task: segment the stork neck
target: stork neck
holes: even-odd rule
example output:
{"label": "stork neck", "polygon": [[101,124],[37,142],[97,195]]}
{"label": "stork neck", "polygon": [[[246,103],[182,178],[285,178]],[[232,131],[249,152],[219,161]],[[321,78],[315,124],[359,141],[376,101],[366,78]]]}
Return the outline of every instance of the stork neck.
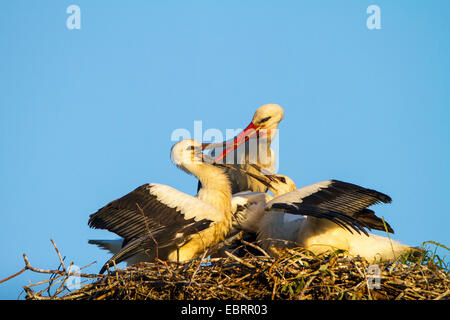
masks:
{"label": "stork neck", "polygon": [[[245,163],[257,164],[259,166],[263,168],[267,168],[271,167],[272,163],[271,161],[272,157],[272,151],[270,147],[271,141],[268,137],[264,136],[264,137],[258,139],[250,140],[245,143],[249,145],[244,146],[240,149],[240,153],[238,153],[238,160],[240,161],[245,159]],[[242,162],[237,163],[241,164]],[[244,159],[241,157],[245,157]]]}
{"label": "stork neck", "polygon": [[209,165],[202,165],[201,170],[191,171],[200,181],[203,187],[199,191],[197,197],[201,200],[210,204],[224,212],[226,216],[231,218],[231,186],[228,177],[222,169]]}

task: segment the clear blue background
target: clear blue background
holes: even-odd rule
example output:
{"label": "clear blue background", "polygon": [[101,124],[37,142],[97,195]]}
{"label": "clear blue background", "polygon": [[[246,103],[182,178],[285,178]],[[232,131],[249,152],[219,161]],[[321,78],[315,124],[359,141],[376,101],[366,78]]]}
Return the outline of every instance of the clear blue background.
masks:
{"label": "clear blue background", "polygon": [[[410,245],[420,245],[423,241],[432,240],[449,245],[450,75],[450,1],[445,1],[226,1],[9,1],[0,3],[0,202],[1,206],[0,253],[0,280],[23,268],[22,254],[26,252],[32,265],[41,268],[56,268],[60,262],[49,240],[54,239],[66,261],[82,266],[99,261],[85,272],[96,272],[109,255],[86,243],[88,239],[115,238],[111,233],[87,228],[88,215],[145,182],[161,182],[195,195],[196,180],[174,167],[169,158],[172,130],[179,128],[193,129],[193,120],[202,120],[204,129],[242,128],[247,125],[257,107],[266,103],[278,103],[285,108],[285,118],[280,124],[280,172],[289,175],[300,186],[331,178],[352,182],[387,193],[393,198],[393,203],[375,208],[397,230],[393,238]],[[17,299],[23,285],[48,278],[28,271],[18,277],[0,285],[0,299]],[[81,7],[81,30],[68,30],[66,7],[75,3]],[[381,30],[368,30],[366,7],[376,3],[381,9]]]}

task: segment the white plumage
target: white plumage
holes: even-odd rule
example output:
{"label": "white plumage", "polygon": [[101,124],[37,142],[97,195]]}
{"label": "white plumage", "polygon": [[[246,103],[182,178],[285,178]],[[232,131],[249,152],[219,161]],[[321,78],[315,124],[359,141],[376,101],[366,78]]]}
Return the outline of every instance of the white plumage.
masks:
{"label": "white plumage", "polygon": [[[224,144],[201,144],[192,140],[183,140],[172,148],[171,159],[181,169],[199,178],[198,195],[194,197],[162,184],[145,184],[121,198],[112,202],[90,217],[89,225],[94,228],[106,229],[121,236],[122,240],[91,240],[90,242],[115,254],[108,262],[126,261],[130,264],[142,261],[150,261],[156,258],[172,261],[186,261],[196,257],[224,239],[229,232],[237,229],[255,233],[263,248],[271,254],[277,254],[280,249],[291,246],[302,246],[317,254],[332,249],[344,249],[350,255],[359,255],[371,261],[393,259],[413,248],[381,236],[367,233],[366,228],[393,232],[392,228],[368,208],[374,204],[391,202],[390,197],[377,191],[336,180],[323,181],[298,189],[293,181],[285,176],[274,174],[276,156],[270,146],[285,111],[277,104],[266,104],[257,109],[250,124],[237,136]],[[214,165],[202,155],[204,147],[215,150],[211,153],[216,157]],[[252,150],[252,142],[256,141],[256,150]],[[225,159],[228,166],[219,166]],[[273,193],[273,197],[265,192],[269,190]]]}
{"label": "white plumage", "polygon": [[[273,174],[276,167],[276,159],[274,150],[270,147],[272,142],[278,131],[278,125],[284,116],[284,111],[282,107],[277,104],[265,104],[257,109],[249,125],[237,136],[229,141],[222,143],[209,144],[206,149],[214,149],[210,154],[214,156],[217,163],[226,163],[237,169],[242,169],[249,173],[259,174],[262,169],[267,174]],[[264,192],[267,190],[267,186],[259,181],[250,177],[242,171],[238,170],[227,170],[230,180],[233,194],[245,191]],[[225,148],[222,147],[225,143]]]}
{"label": "white plumage", "polygon": [[[156,258],[171,261],[185,261],[193,259],[222,240],[231,228],[231,193],[229,181],[222,168],[207,163],[208,159],[204,158],[201,144],[193,140],[183,140],[174,145],[171,154],[172,161],[181,169],[196,176],[202,183],[203,187],[196,197],[186,194],[166,185],[154,183],[143,185],[121,198],[113,201],[90,216],[89,225],[94,228],[106,229],[124,238],[118,241],[90,240],[90,243],[95,244],[115,254],[107,263],[126,261],[131,264],[140,261],[150,261]],[[105,263],[101,273],[107,268]]]}
{"label": "white plumage", "polygon": [[[373,204],[381,202],[391,202],[389,197],[376,191],[335,180],[324,181],[276,196],[265,204],[262,211],[262,204],[252,204],[250,212],[246,212],[243,198],[239,200],[243,209],[234,220],[235,228],[251,232],[257,233],[257,239],[266,251],[274,255],[278,254],[279,250],[288,247],[301,246],[317,254],[334,249],[345,249],[349,255],[363,257],[370,261],[383,260],[390,260],[414,249],[388,238],[372,234],[366,235],[349,230],[330,220],[311,216],[298,216],[302,211],[298,209],[304,204],[311,205],[330,210],[334,209],[359,219],[369,227],[380,230],[384,227],[381,220],[367,207]],[[287,190],[295,188],[291,179],[278,175],[277,184],[286,184],[282,189]],[[260,201],[264,201],[268,199],[261,194]],[[250,199],[257,199],[257,194],[252,194]],[[279,179],[284,177],[284,183]],[[386,226],[393,232],[389,225]],[[245,194],[239,197],[244,198]]]}

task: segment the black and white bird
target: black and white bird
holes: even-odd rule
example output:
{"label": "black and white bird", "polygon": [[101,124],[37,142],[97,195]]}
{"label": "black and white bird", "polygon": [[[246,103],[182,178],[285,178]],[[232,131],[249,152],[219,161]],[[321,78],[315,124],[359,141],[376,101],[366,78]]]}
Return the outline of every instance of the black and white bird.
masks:
{"label": "black and white bird", "polygon": [[208,249],[223,240],[230,229],[232,216],[231,211],[231,193],[230,184],[227,176],[222,168],[209,164],[202,153],[202,144],[193,140],[182,140],[173,146],[171,153],[171,158],[178,168],[197,177],[201,182],[203,186],[196,197],[184,193],[166,185],[154,183],[145,184],[117,200],[111,202],[90,216],[88,224],[92,228],[108,230],[124,238],[112,241],[104,240],[90,240],[90,242],[110,251],[114,254],[101,269],[102,274],[110,264],[126,261],[130,264],[142,261],[151,261],[157,258],[163,260],[181,262],[190,260],[200,255]]}
{"label": "black and white bird", "polygon": [[393,234],[393,230],[388,224],[378,217],[368,207],[378,203],[391,203],[391,198],[385,194],[353,184],[335,180],[322,181],[297,190],[294,182],[286,176],[278,175],[271,177],[278,181],[273,184],[274,196],[271,200],[266,193],[243,193],[232,198],[237,209],[232,208],[234,213],[233,228],[257,233],[257,239],[265,250],[274,255],[278,254],[279,250],[288,247],[301,246],[317,254],[333,249],[343,249],[351,256],[361,256],[370,261],[381,260],[390,260],[414,249],[391,239],[373,234],[365,234],[354,232],[339,220],[335,221],[323,219],[318,219],[313,216],[303,217],[293,215],[301,214],[297,208],[306,205],[344,213],[365,225],[370,229],[387,231]]}
{"label": "black and white bird", "polygon": [[[115,233],[123,238],[119,240],[90,240],[90,242],[110,251],[115,255],[105,263],[100,272],[104,272],[108,266],[125,261],[129,264],[157,259],[178,262],[185,262],[197,257],[224,239],[231,229],[232,223],[232,199],[230,183],[222,165],[215,163],[201,153],[204,145],[193,140],[182,140],[173,147],[171,153],[171,159],[182,170],[197,177],[201,182],[202,186],[196,197],[184,193],[165,185],[153,183],[143,185],[119,199],[113,201],[90,216],[88,224],[91,228],[105,229]],[[319,219],[328,219],[341,225],[345,225],[359,232],[364,230],[365,226],[355,219],[347,215],[314,206],[300,204],[294,212],[307,216],[313,216]]]}

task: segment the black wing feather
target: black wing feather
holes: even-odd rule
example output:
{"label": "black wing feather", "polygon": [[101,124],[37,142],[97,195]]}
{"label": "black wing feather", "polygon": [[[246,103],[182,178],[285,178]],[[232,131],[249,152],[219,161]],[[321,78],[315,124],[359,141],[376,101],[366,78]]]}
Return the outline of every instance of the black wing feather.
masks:
{"label": "black wing feather", "polygon": [[157,200],[156,196],[150,193],[151,185],[144,184],[133,191],[122,197],[111,202],[90,216],[88,223],[89,227],[97,229],[105,229],[114,233],[122,237],[127,241],[141,236],[147,234],[149,229],[152,233],[160,228],[164,228],[173,225],[179,226],[180,228],[191,223],[191,221],[185,219],[184,214],[175,208],[171,208]]}
{"label": "black wing feather", "polygon": [[212,221],[211,220],[203,219],[199,221],[195,221],[193,218],[186,221],[190,224],[186,224],[184,227],[174,226],[158,229],[131,240],[117,253],[106,262],[100,270],[101,275],[113,262],[117,264],[133,256],[144,252],[150,256],[155,256],[157,252],[165,251],[170,252],[182,246],[190,240],[190,236],[209,227]]}
{"label": "black wing feather", "polygon": [[[375,215],[375,213],[367,208],[378,203],[391,203],[392,199],[387,195],[380,192],[353,184],[336,180],[331,180],[331,184],[329,186],[301,199],[302,203],[334,211],[342,212],[359,220],[367,225],[371,228],[377,230],[385,230],[384,226],[381,219]],[[394,230],[386,223],[389,232],[394,233]]]}
{"label": "black wing feather", "polygon": [[365,235],[368,235],[367,231],[363,228],[371,229],[367,224],[355,218],[344,213],[326,209],[316,206],[312,206],[302,203],[296,202],[288,203],[281,202],[277,203],[273,203],[271,206],[271,209],[282,209],[286,213],[301,215],[311,216],[312,217],[326,219],[331,221],[351,232],[351,229],[355,230],[359,235],[362,231]]}
{"label": "black wing feather", "polygon": [[368,209],[364,209],[354,214],[355,218],[366,223],[368,225],[373,229],[381,231],[386,231],[386,230],[390,233],[394,234],[395,233],[392,227],[385,221],[384,222],[386,224],[386,228],[385,227],[382,219],[376,216],[373,210]]}

